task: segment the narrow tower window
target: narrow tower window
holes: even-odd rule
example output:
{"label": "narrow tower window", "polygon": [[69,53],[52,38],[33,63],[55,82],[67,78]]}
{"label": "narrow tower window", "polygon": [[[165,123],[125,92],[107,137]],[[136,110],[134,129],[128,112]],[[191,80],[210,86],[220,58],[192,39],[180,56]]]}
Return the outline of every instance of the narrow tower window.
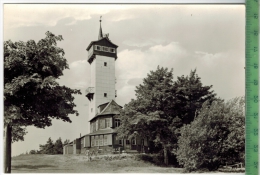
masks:
{"label": "narrow tower window", "polygon": [[104,93],[104,97],[107,97],[107,93]]}
{"label": "narrow tower window", "polygon": [[100,46],[96,46],[96,50],[101,50],[101,47]]}
{"label": "narrow tower window", "polygon": [[107,62],[104,62],[104,66],[107,66]]}

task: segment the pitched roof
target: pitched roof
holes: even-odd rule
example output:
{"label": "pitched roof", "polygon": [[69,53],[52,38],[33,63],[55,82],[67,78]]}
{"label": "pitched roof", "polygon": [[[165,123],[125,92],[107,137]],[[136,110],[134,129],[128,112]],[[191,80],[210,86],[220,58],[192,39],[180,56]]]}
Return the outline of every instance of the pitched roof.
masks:
{"label": "pitched roof", "polygon": [[112,45],[117,48],[118,46],[110,41],[108,37],[106,37],[108,36],[104,37],[100,39],[99,39],[96,41],[91,41],[91,42],[87,48],[86,50],[89,51],[89,50],[93,44],[94,44],[102,40],[106,40]]}
{"label": "pitched roof", "polygon": [[[108,103],[107,104],[100,113],[96,114],[97,115],[88,122],[90,122],[99,117],[100,116],[112,114],[117,115],[115,114],[120,114],[120,109],[123,107],[119,105],[113,100],[112,100]],[[99,106],[101,106],[100,104]]]}

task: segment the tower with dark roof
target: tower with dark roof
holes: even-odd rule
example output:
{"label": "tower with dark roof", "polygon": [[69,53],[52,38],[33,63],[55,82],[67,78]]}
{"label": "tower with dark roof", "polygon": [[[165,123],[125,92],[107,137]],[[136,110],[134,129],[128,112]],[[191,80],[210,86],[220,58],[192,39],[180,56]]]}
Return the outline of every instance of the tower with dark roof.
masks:
{"label": "tower with dark roof", "polygon": [[101,18],[100,20],[100,27],[98,36],[98,40],[91,42],[87,48],[88,54],[88,59],[91,69],[91,81],[90,86],[86,90],[86,96],[89,101],[89,119],[88,117],[89,125],[89,133],[76,139],[69,144],[64,146],[64,154],[77,154],[90,152],[95,153],[110,154],[119,152],[123,150],[126,152],[148,152],[148,138],[134,137],[130,140],[126,139],[122,139],[117,136],[117,130],[121,123],[120,118],[120,114],[122,107],[115,102],[116,95],[115,84],[115,62],[117,58],[117,46],[108,37],[108,35],[103,35],[101,24]]}
{"label": "tower with dark roof", "polygon": [[88,51],[88,61],[90,65],[91,69],[91,81],[90,85],[86,90],[86,96],[89,101],[89,121],[93,119],[100,111],[98,111],[98,106],[110,102],[111,100],[115,100],[116,95],[115,84],[115,62],[117,58],[117,50],[118,46],[113,43],[108,37],[108,35],[103,35],[101,23],[101,18],[100,20],[100,27],[98,36],[98,40],[91,42],[88,46],[86,50]]}

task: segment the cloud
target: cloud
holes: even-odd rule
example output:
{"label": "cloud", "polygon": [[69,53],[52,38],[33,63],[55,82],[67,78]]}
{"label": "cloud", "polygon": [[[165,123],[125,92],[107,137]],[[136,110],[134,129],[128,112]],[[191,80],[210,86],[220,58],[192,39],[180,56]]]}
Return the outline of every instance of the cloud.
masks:
{"label": "cloud", "polygon": [[[22,26],[37,26],[41,25],[48,26],[55,26],[59,20],[65,18],[72,17],[76,20],[86,20],[91,19],[92,15],[98,14],[100,15],[108,13],[110,10],[102,6],[99,7],[91,5],[82,5],[84,4],[79,5],[53,4],[4,4],[4,26],[6,29],[10,28],[14,28]],[[75,24],[72,20],[70,24]]]}
{"label": "cloud", "polygon": [[162,45],[155,45],[144,51],[143,51],[139,49],[131,50],[127,50],[129,49],[124,50],[118,54],[118,59],[116,63],[118,68],[116,71],[119,78],[120,79],[124,79],[141,78],[145,77],[147,73],[151,70],[155,69],[158,65],[165,66],[173,65],[175,61],[184,57],[188,55],[188,53],[179,43],[175,42],[172,42],[164,46]]}
{"label": "cloud", "polygon": [[128,40],[123,41],[123,45],[124,44],[128,46],[140,47],[151,46],[159,44],[163,44],[167,43],[167,40],[160,38],[149,38],[146,40],[142,40],[138,38],[131,38]]}
{"label": "cloud", "polygon": [[[116,62],[116,68],[117,84],[121,84],[117,87],[118,89],[118,96],[121,96],[123,94],[129,94],[133,95],[135,94],[134,90],[136,86],[142,83],[142,79],[146,77],[148,73],[152,70],[156,70],[158,65],[161,67],[167,67],[170,69],[175,67],[175,65],[178,65],[177,62],[185,57],[188,57],[189,53],[177,42],[172,42],[166,45],[156,45],[149,48],[143,51],[139,49],[131,50],[126,49],[122,51],[118,54],[118,58]],[[126,103],[135,96],[131,96],[133,97],[118,99],[122,105]]]}
{"label": "cloud", "polygon": [[132,14],[120,14],[116,16],[113,16],[111,20],[111,21],[115,21],[116,22],[124,20],[128,20],[136,18],[136,16]]}
{"label": "cloud", "polygon": [[[40,25],[55,26],[58,21],[64,18],[72,17],[76,20],[87,20],[91,19],[93,15],[103,15],[108,13],[112,11],[123,12],[130,9],[148,9],[152,8],[148,6],[124,5],[107,5],[85,4],[4,4],[4,28],[8,29],[10,28],[14,28],[22,26],[42,26]],[[128,19],[132,19],[135,18],[135,15],[128,13],[116,13],[120,14],[112,17],[109,21],[120,21]],[[76,24],[72,20],[69,24],[70,25]]]}

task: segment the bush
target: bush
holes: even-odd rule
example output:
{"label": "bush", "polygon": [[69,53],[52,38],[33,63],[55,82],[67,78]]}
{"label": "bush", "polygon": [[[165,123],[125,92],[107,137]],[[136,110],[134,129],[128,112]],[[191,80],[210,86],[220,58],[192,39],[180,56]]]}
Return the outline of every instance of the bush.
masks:
{"label": "bush", "polygon": [[153,162],[153,157],[151,155],[145,154],[137,154],[135,158],[137,160],[141,160],[149,162]]}
{"label": "bush", "polygon": [[[158,166],[165,166],[164,161],[164,155],[161,153],[157,153],[159,154],[141,154],[135,155],[135,159],[137,160],[141,160],[144,161],[149,162]],[[171,153],[170,152],[168,157],[169,159],[169,165],[177,166],[179,167],[178,163],[177,162],[176,156],[173,154]]]}
{"label": "bush", "polygon": [[244,97],[240,98],[236,98],[226,102],[222,100],[217,100],[210,104],[209,102],[205,102],[192,123],[188,125],[184,125],[181,129],[181,135],[179,138],[178,143],[177,158],[179,163],[184,167],[186,171],[196,171],[201,169],[206,168],[210,171],[214,171],[218,169],[222,165],[229,162],[231,163],[238,162],[244,162],[244,155],[245,143],[244,130],[245,126],[244,113]]}

